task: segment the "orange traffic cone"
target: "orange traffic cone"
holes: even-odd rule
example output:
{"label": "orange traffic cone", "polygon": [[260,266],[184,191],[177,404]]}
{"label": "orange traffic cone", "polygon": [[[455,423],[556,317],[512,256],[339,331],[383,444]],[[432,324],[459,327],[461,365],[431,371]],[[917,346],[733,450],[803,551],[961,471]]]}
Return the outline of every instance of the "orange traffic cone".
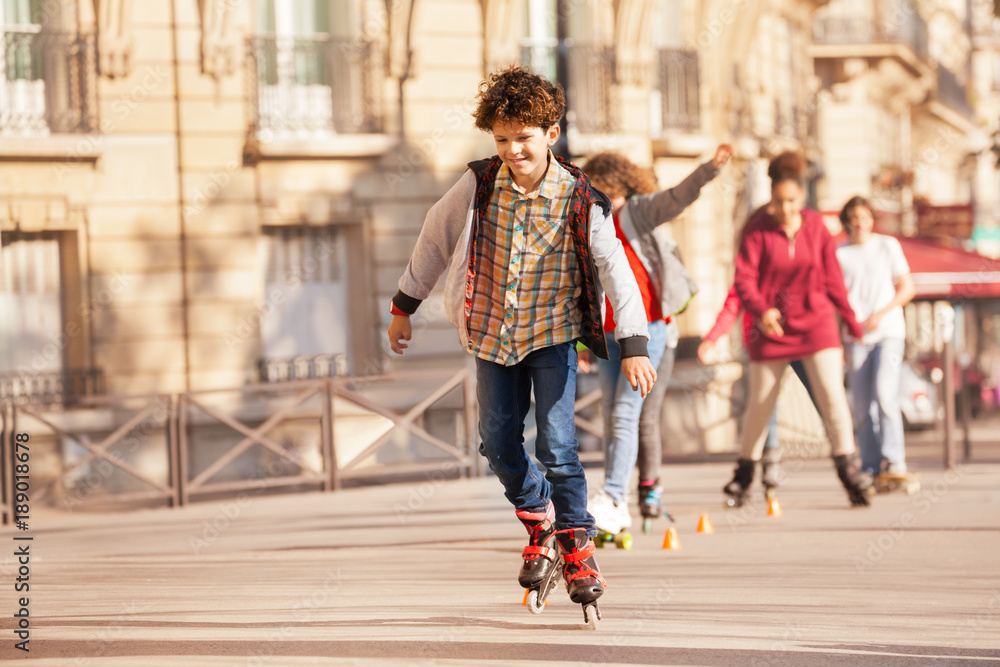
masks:
{"label": "orange traffic cone", "polygon": [[714,533],[714,529],[708,516],[708,515],[704,513],[700,515],[699,522],[697,528],[697,533],[705,533],[710,534]]}
{"label": "orange traffic cone", "polygon": [[782,511],[779,503],[777,498],[771,498],[768,503],[767,515],[773,517],[782,517]]}
{"label": "orange traffic cone", "polygon": [[663,544],[662,549],[675,550],[681,549],[676,529],[674,527],[670,527],[666,531]]}

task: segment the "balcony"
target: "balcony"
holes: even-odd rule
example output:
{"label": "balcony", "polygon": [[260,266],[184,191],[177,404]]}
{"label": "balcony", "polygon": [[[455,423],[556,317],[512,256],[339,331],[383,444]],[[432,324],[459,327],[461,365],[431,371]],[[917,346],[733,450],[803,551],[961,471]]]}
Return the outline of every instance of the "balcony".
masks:
{"label": "balcony", "polygon": [[615,133],[620,130],[620,115],[618,102],[613,90],[616,83],[615,68],[615,52],[612,46],[572,43],[568,39],[562,46],[526,45],[522,47],[522,63],[537,72],[554,80],[560,48],[565,50],[567,74],[564,83],[567,99],[567,123],[581,134],[600,134]]}
{"label": "balcony", "polygon": [[384,56],[382,47],[372,39],[337,39],[319,35],[314,37],[257,36],[249,40],[248,62],[250,123],[251,134],[262,141],[274,137],[303,138],[335,134],[372,134],[383,132],[382,87],[384,79]]}
{"label": "balcony", "polygon": [[[925,61],[929,58],[927,24],[909,0],[872,0],[851,6],[835,0],[831,4],[817,11],[813,23],[813,42],[819,46],[900,45],[907,47],[919,61]],[[847,54],[853,56],[878,55],[877,49],[858,49],[858,53]],[[820,48],[820,55],[827,55],[826,51]]]}
{"label": "balcony", "polygon": [[45,31],[3,30],[0,34],[0,47],[3,51],[0,67],[3,71],[0,81],[0,136],[41,136],[60,133],[90,133],[98,131],[96,41],[94,35]]}
{"label": "balcony", "polygon": [[664,49],[659,50],[658,61],[658,82],[660,116],[663,130],[678,130],[686,132],[697,132],[700,128],[699,64],[697,51],[682,49]]}

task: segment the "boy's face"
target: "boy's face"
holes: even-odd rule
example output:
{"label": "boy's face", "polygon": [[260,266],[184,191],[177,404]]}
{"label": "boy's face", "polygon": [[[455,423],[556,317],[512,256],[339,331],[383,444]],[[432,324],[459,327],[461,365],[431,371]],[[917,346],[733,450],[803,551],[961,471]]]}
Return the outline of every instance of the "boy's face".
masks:
{"label": "boy's face", "polygon": [[510,170],[513,179],[520,187],[532,189],[544,176],[547,166],[548,149],[555,143],[559,136],[560,130],[558,124],[548,129],[532,126],[526,126],[517,122],[497,122],[492,129],[498,155]]}

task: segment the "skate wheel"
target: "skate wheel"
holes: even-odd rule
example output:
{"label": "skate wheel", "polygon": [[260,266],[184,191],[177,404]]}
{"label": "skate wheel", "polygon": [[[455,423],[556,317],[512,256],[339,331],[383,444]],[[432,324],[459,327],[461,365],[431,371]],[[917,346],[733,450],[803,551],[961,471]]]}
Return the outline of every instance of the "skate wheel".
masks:
{"label": "skate wheel", "polygon": [[616,534],[614,541],[616,546],[621,549],[630,550],[633,545],[633,538],[631,534],[627,532]]}
{"label": "skate wheel", "polygon": [[740,507],[743,503],[735,498],[730,497],[726,499],[725,503],[727,507],[732,508]]}
{"label": "skate wheel", "polygon": [[530,613],[537,615],[543,612],[545,605],[545,601],[540,601],[539,590],[537,589],[530,589],[528,593],[526,604]]}
{"label": "skate wheel", "polygon": [[593,602],[583,605],[584,619],[590,630],[598,630],[599,622],[601,618],[599,609],[596,602]]}
{"label": "skate wheel", "polygon": [[920,491],[920,482],[914,482],[907,485],[905,490],[907,495],[913,496]]}
{"label": "skate wheel", "polygon": [[643,519],[642,530],[644,534],[649,534],[652,529],[652,518],[647,517]]}

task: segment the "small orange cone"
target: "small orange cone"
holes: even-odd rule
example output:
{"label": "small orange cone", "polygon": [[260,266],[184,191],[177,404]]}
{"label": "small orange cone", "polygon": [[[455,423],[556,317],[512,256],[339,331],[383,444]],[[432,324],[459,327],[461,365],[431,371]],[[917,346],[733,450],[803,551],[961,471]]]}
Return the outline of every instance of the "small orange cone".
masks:
{"label": "small orange cone", "polygon": [[714,533],[714,529],[708,516],[708,515],[704,513],[700,515],[699,522],[697,528],[697,533],[703,533],[710,534]]}
{"label": "small orange cone", "polygon": [[663,544],[662,549],[675,550],[681,549],[676,529],[674,527],[670,527],[666,531]]}
{"label": "small orange cone", "polygon": [[768,503],[767,515],[771,517],[782,517],[782,511],[779,503],[777,498],[771,498]]}

